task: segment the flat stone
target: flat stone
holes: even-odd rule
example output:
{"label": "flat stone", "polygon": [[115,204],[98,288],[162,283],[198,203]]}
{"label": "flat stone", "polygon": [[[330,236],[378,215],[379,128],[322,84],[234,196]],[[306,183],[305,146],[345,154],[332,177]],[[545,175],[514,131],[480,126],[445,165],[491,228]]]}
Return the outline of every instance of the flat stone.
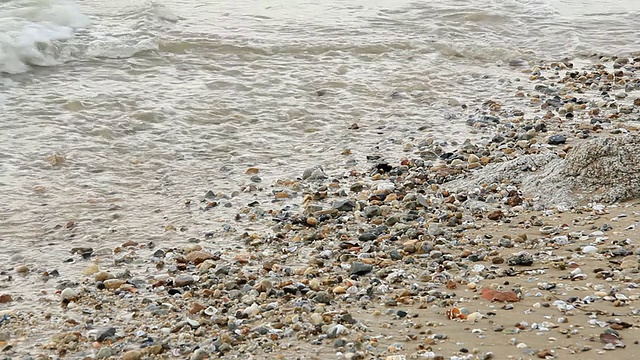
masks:
{"label": "flat stone", "polygon": [[318,303],[320,303],[329,304],[332,300],[333,299],[330,294],[326,291],[319,291],[313,298],[314,301]]}
{"label": "flat stone", "polygon": [[176,276],[174,280],[174,285],[177,287],[182,287],[193,284],[195,281],[194,277],[190,275],[181,274],[181,275]]}
{"label": "flat stone", "polygon": [[524,252],[522,253],[513,255],[507,259],[507,263],[512,266],[530,266],[532,265],[534,261],[533,256],[528,253]]}
{"label": "flat stone", "polygon": [[96,339],[98,342],[102,342],[110,338],[116,337],[115,336],[116,332],[116,328],[114,327],[110,327],[102,329],[97,333]]}
{"label": "flat stone", "polygon": [[137,350],[132,350],[125,352],[122,357],[121,360],[140,360],[142,357],[142,352]]}
{"label": "flat stone", "polygon": [[552,145],[558,145],[566,143],[567,139],[567,136],[562,134],[555,134],[557,135],[553,135],[548,138],[548,143]]}
{"label": "flat stone", "polygon": [[350,270],[350,274],[355,275],[364,275],[372,271],[373,267],[372,265],[356,261],[356,262],[352,263]]}
{"label": "flat stone", "polygon": [[185,256],[186,261],[197,265],[205,261],[206,260],[217,260],[217,257],[210,253],[202,251],[192,251]]}
{"label": "flat stone", "polygon": [[332,207],[340,211],[352,211],[355,207],[356,206],[355,202],[354,202],[350,200],[341,200],[333,203]]}
{"label": "flat stone", "polygon": [[98,351],[96,355],[96,359],[104,359],[108,358],[112,356],[112,350],[110,347],[104,346],[106,347],[101,347],[99,351]]}

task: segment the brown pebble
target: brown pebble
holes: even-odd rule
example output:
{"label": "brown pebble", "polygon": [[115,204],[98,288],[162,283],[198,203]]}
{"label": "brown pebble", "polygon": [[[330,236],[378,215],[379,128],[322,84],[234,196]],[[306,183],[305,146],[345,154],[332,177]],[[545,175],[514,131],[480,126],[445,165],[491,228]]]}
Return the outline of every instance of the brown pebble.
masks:
{"label": "brown pebble", "polygon": [[120,288],[122,285],[126,283],[126,281],[125,280],[117,279],[108,279],[110,280],[106,280],[103,282],[106,288],[111,290]]}
{"label": "brown pebble", "polygon": [[544,349],[538,352],[537,353],[538,358],[544,359],[548,356],[553,356],[553,352],[551,350],[547,349]]}
{"label": "brown pebble", "polygon": [[503,212],[501,210],[497,210],[487,215],[488,219],[496,221],[502,219],[504,216]]}
{"label": "brown pebble", "polygon": [[201,263],[209,259],[217,260],[215,256],[212,254],[202,251],[192,251],[185,256],[185,260],[188,262],[196,264],[196,265]]}
{"label": "brown pebble", "polygon": [[0,295],[0,304],[7,303],[8,303],[14,300],[13,299],[11,295],[7,294],[4,294]]}
{"label": "brown pebble", "polygon": [[504,258],[497,256],[499,257],[496,257],[492,258],[492,264],[501,264],[505,262]]}
{"label": "brown pebble", "polygon": [[131,350],[124,353],[121,359],[124,360],[137,360],[141,359],[142,355],[142,354],[140,351],[136,350]]}
{"label": "brown pebble", "polygon": [[138,243],[134,241],[127,241],[120,246],[124,248],[129,247],[137,247],[138,245]]}
{"label": "brown pebble", "polygon": [[314,217],[309,217],[306,219],[306,223],[311,226],[316,226],[318,224],[318,220]]}
{"label": "brown pebble", "polygon": [[189,313],[193,315],[194,314],[196,314],[200,312],[206,308],[205,306],[199,303],[194,303],[189,310]]}
{"label": "brown pebble", "polygon": [[25,265],[20,265],[15,268],[16,272],[21,273],[25,273],[29,272],[29,268]]}

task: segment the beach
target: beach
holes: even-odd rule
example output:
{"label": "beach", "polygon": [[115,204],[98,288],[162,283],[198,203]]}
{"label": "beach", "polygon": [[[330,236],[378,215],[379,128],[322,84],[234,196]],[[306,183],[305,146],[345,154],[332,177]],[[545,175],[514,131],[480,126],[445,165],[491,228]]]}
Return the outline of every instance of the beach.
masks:
{"label": "beach", "polygon": [[[171,238],[184,238],[192,224],[187,221],[167,221],[163,238],[123,242],[115,246],[68,247],[69,268],[81,269],[73,277],[42,270],[36,263],[16,258],[11,268],[4,267],[0,331],[5,358],[237,359],[551,359],[597,358],[611,355],[632,360],[638,343],[638,221],[637,144],[640,58],[596,58],[591,65],[574,65],[571,61],[512,65],[525,76],[514,97],[522,100],[514,104],[497,100],[461,105],[477,109],[465,124],[483,139],[444,146],[436,137],[398,141],[405,155],[396,157],[380,152],[357,153],[349,148],[335,149],[329,154],[340,167],[310,167],[294,177],[263,179],[262,175],[277,172],[265,167],[246,167],[245,180],[232,194],[210,190],[173,206],[196,218],[222,219],[228,202],[242,203],[227,226],[175,245]],[[26,300],[12,283],[39,282],[43,288],[34,301],[46,311],[21,306]],[[71,219],[55,228],[69,238],[82,233],[86,221]],[[356,133],[367,125],[354,122],[343,130]],[[65,167],[65,160],[50,159],[50,167]],[[349,160],[364,156],[365,162]]]}
{"label": "beach", "polygon": [[636,32],[640,3],[628,0],[427,1],[353,0],[320,3],[303,0],[174,1],[14,0],[0,3],[0,347],[1,359],[550,359],[635,358],[638,345],[638,229],[640,185],[640,57]]}

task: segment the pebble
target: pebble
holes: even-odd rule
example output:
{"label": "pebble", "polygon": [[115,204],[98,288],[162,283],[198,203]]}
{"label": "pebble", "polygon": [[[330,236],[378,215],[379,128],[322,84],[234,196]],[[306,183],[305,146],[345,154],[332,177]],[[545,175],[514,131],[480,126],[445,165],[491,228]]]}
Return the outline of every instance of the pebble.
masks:
{"label": "pebble", "polygon": [[125,352],[122,356],[121,360],[140,360],[142,357],[142,352],[137,350],[132,350]]}
{"label": "pebble", "polygon": [[553,135],[548,138],[548,143],[552,145],[558,145],[566,143],[567,139],[567,136],[562,134],[555,134],[557,135]]}
{"label": "pebble", "polygon": [[64,300],[68,301],[72,301],[78,298],[79,294],[75,289],[69,288],[65,288],[61,293],[61,299]]}
{"label": "pebble", "polygon": [[182,274],[177,276],[176,276],[174,280],[174,285],[178,287],[182,287],[190,285],[194,283],[195,282],[195,278],[193,276],[189,275]]}
{"label": "pebble", "polygon": [[589,245],[582,248],[582,252],[586,254],[589,254],[598,252],[598,248],[594,246]]}
{"label": "pebble", "polygon": [[350,270],[350,273],[354,275],[364,275],[372,271],[373,270],[373,266],[372,265],[356,261],[356,262],[352,263]]}
{"label": "pebble", "polygon": [[96,356],[97,359],[104,359],[108,358],[112,356],[112,350],[111,348],[107,346],[104,346],[100,348],[97,353]]}

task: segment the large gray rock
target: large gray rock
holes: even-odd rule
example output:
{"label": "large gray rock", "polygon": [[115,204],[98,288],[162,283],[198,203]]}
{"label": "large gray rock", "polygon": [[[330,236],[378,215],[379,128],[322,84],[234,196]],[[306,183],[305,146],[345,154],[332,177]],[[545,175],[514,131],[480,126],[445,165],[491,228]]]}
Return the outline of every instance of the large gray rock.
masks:
{"label": "large gray rock", "polygon": [[640,197],[640,137],[629,135],[612,138],[595,138],[580,143],[572,149],[564,159],[552,153],[525,155],[503,163],[491,164],[462,178],[443,184],[447,188],[455,191],[476,189],[483,184],[498,183],[505,181],[519,183],[521,189],[527,196],[535,198],[541,203],[551,206],[574,206],[583,201],[599,201],[609,203],[628,200]]}
{"label": "large gray rock", "polygon": [[624,201],[640,197],[640,136],[627,135],[614,138],[597,138],[583,143],[573,149],[567,157],[563,174],[573,179],[572,184],[575,189],[592,193],[595,200],[606,202]]}

